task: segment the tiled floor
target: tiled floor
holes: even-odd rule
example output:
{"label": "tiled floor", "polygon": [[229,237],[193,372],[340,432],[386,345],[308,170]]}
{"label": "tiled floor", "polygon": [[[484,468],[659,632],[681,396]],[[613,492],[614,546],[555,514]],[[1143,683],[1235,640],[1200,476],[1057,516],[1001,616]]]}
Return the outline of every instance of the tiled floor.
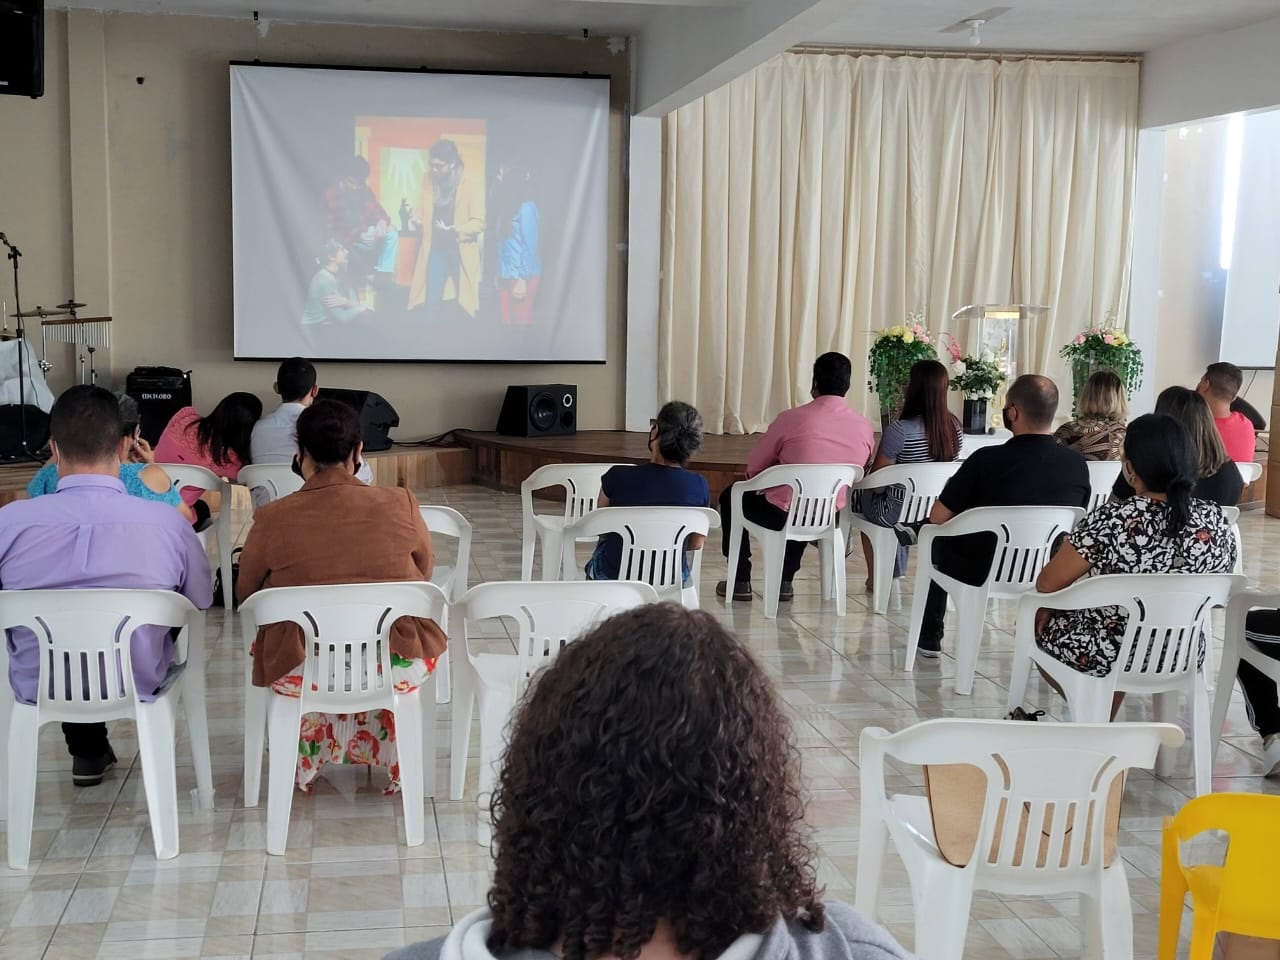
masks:
{"label": "tiled floor", "polygon": [[[32,866],[25,874],[0,866],[0,957],[310,957],[376,958],[402,943],[440,935],[457,918],[483,901],[488,879],[488,854],[474,843],[474,756],[466,801],[429,805],[426,845],[405,848],[399,800],[381,797],[380,781],[355,768],[331,769],[313,797],[295,796],[287,856],[270,858],[264,851],[265,806],[245,810],[242,800],[242,653],[236,621],[215,608],[209,618],[209,711],[217,798],[213,813],[183,811],[180,857],[160,864],[154,857],[131,723],[113,724],[113,741],[122,763],[99,788],[74,789],[57,725],[43,729]],[[818,600],[813,554],[796,584],[796,598],[775,622],[763,619],[760,599],[727,612],[711,593],[725,566],[717,551],[709,550],[703,568],[704,606],[728,623],[755,651],[791,705],[811,798],[809,812],[828,896],[851,900],[858,849],[858,736],[865,726],[901,727],[934,716],[1002,716],[1012,642],[1011,605],[993,605],[972,697],[955,696],[952,659],[922,663],[912,675],[902,671],[910,579],[894,594],[888,617],[874,616],[866,607],[860,558],[849,562],[849,611],[843,620]],[[1133,775],[1127,790],[1119,847],[1129,870],[1135,920],[1135,957],[1155,956],[1160,823],[1192,794],[1188,752],[1184,749],[1176,778]],[[1074,899],[1007,899],[979,894],[969,931],[966,958],[1048,958],[1080,956]],[[520,499],[471,486],[429,490],[423,500],[456,506],[475,524],[471,581],[519,577]],[[1237,694],[1215,770],[1215,789],[1277,792],[1277,785],[1260,777],[1260,744],[1248,728]],[[1280,584],[1275,552],[1280,524],[1255,510],[1242,518],[1249,578],[1273,589]],[[910,899],[901,865],[891,853],[881,918],[906,945],[912,944]],[[447,708],[442,707],[438,780],[447,783]],[[195,786],[184,741],[179,741],[179,791]],[[1058,716],[1062,705],[1033,687],[1040,704]],[[1130,720],[1149,715],[1139,704],[1130,708]]]}

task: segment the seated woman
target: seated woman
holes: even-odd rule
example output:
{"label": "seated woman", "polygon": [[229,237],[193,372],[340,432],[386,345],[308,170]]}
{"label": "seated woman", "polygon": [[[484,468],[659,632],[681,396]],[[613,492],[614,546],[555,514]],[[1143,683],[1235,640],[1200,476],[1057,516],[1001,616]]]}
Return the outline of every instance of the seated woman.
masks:
{"label": "seated woman", "polygon": [[[127,493],[141,499],[154,500],[174,506],[190,522],[194,522],[194,514],[181,499],[167,473],[156,464],[152,448],[140,435],[140,415],[136,401],[124,393],[117,396],[123,427],[122,437],[130,438],[130,462],[120,464],[120,478]],[[55,493],[59,478],[58,462],[56,455],[32,478],[27,487],[28,496],[32,498]]]}
{"label": "seated woman", "polygon": [[[319,400],[305,410],[296,421],[298,455],[295,464],[306,481],[297,493],[258,508],[242,551],[236,593],[241,602],[262,589],[288,586],[429,580],[434,566],[431,539],[413,494],[405,488],[369,487],[356,477],[362,451],[360,418],[351,407],[333,400]],[[382,710],[350,715],[309,714],[304,720],[297,774],[297,786],[309,792],[323,762],[330,761],[388,767],[390,779],[387,794],[399,790],[394,723]],[[277,623],[260,627],[253,648],[253,683],[286,696],[299,697],[304,657],[303,634],[294,623]],[[436,659],[446,648],[446,636],[433,621],[405,618],[395,623],[390,637],[394,685],[403,693],[418,688],[434,669]]]}
{"label": "seated woman", "polygon": [[[912,365],[905,391],[901,418],[886,426],[872,464],[870,474],[889,465],[928,462],[951,462],[957,460],[962,444],[962,425],[947,407],[949,376],[945,365],[935,360],[921,360]],[[855,507],[859,513],[877,525],[894,526],[900,516],[904,486],[894,485],[860,492]],[[862,549],[868,573],[865,586],[868,593],[873,591],[873,555],[869,538],[861,534]],[[899,546],[893,573],[895,578],[904,575],[909,547]]]}
{"label": "seated woman", "polygon": [[1121,459],[1128,415],[1128,406],[1123,383],[1115,373],[1109,370],[1098,370],[1090,376],[1083,387],[1077,405],[1077,417],[1058,428],[1053,435],[1058,442],[1080,452],[1086,460],[1101,461],[1112,461]]}
{"label": "seated woman", "polygon": [[[220,477],[234,482],[241,467],[250,462],[250,438],[253,426],[262,415],[262,401],[256,396],[246,392],[234,392],[224,397],[207,417],[201,417],[195,407],[185,407],[174,413],[155,446],[155,459],[161,463],[188,464],[204,467]],[[195,487],[184,487],[181,491],[182,500],[194,509],[201,524],[210,517],[210,507],[201,498],[203,491]]]}
{"label": "seated woman", "polygon": [[[1228,457],[1209,408],[1204,398],[1194,390],[1179,386],[1172,386],[1159,393],[1154,413],[1170,415],[1183,425],[1191,441],[1196,468],[1192,497],[1225,506],[1234,506],[1238,504],[1243,488],[1243,481],[1238,468]],[[1133,489],[1122,472],[1113,486],[1112,498],[1132,497]]]}
{"label": "seated woman", "polygon": [[822,957],[844,960],[891,960],[910,956],[889,934],[841,902],[822,901],[804,820],[803,785],[789,724],[775,686],[745,647],[709,615],[670,604],[652,604],[616,615],[568,646],[537,676],[516,711],[492,803],[496,859],[486,907],[460,919],[448,937],[395,950],[386,960],[599,960],[698,960],[771,960]]}
{"label": "seated woman", "polygon": [[[1219,505],[1191,496],[1196,469],[1191,441],[1182,425],[1170,415],[1142,415],[1129,425],[1124,444],[1123,472],[1135,492],[1131,497],[1107,502],[1082,519],[1037,579],[1036,589],[1045,593],[1060,590],[1089,574],[1176,573],[1231,573],[1236,559],[1236,545],[1232,530]],[[1036,645],[1076,671],[1093,676],[1107,676],[1115,665],[1127,619],[1116,607],[1068,611],[1041,610],[1037,618]],[[1113,708],[1118,709],[1122,696],[1118,694]]]}
{"label": "seated woman", "polygon": [[[675,506],[706,507],[710,505],[709,485],[704,477],[687,469],[686,464],[701,447],[703,436],[703,420],[695,407],[680,401],[671,401],[663,406],[651,423],[648,442],[651,458],[649,463],[637,465],[621,465],[610,468],[603,476],[598,505],[602,507]],[[622,543],[617,533],[600,536],[594,552],[584,568],[588,580],[617,580],[620,572]],[[692,534],[685,542],[686,551],[701,548],[705,539],[702,535]],[[682,570],[687,583],[690,571],[687,557]]]}

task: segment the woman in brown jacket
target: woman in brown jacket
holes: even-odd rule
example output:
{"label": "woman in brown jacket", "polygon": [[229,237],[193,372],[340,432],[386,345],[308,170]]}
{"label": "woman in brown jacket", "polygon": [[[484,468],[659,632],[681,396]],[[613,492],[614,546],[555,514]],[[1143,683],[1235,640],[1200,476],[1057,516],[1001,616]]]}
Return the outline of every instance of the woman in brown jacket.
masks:
{"label": "woman in brown jacket", "polygon": [[[298,453],[294,465],[306,482],[297,493],[258,508],[241,556],[236,593],[241,602],[261,589],[289,586],[429,580],[434,566],[430,535],[410,490],[367,486],[355,477],[362,451],[360,420],[352,408],[332,400],[319,400],[306,409],[297,420]],[[309,714],[302,720],[297,786],[309,792],[323,762],[331,761],[386,766],[390,775],[389,793],[399,790],[393,717],[385,710],[350,715]],[[300,696],[304,644],[301,630],[292,622],[261,626],[253,647],[253,682],[287,696]],[[446,636],[433,621],[402,617],[391,629],[391,655],[394,683],[401,692],[418,688],[434,670],[436,658],[446,647]]]}

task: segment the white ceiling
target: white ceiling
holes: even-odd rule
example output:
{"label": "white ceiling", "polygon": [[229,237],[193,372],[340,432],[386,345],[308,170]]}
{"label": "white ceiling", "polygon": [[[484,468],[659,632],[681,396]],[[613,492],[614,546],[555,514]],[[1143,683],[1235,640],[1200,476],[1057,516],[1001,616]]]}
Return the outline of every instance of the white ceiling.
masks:
{"label": "white ceiling", "polygon": [[1144,52],[1183,38],[1222,31],[1280,16],[1280,0],[863,0],[851,6],[850,15],[813,38],[811,42],[870,46],[969,48],[969,32],[941,33],[944,28],[994,6],[1013,7],[981,28],[982,49],[1113,52]]}
{"label": "white ceiling", "polygon": [[255,10],[268,19],[496,30],[519,30],[539,32],[581,32],[585,27],[594,33],[636,34],[654,15],[673,8],[738,6],[746,0],[664,0],[660,3],[632,2],[625,0],[49,0],[48,6],[156,13],[208,15],[250,18]]}
{"label": "white ceiling", "polygon": [[[809,38],[810,42],[877,46],[969,48],[967,32],[941,33],[942,29],[995,5],[1014,8],[982,27],[983,49],[1121,52],[1143,52],[1182,38],[1229,29],[1280,16],[1280,0],[847,0],[844,17],[837,13],[832,26]],[[741,6],[748,0],[664,0],[655,3],[626,0],[51,0],[49,5],[162,13],[251,17],[254,10],[269,19],[576,33],[585,28],[597,33],[636,34],[656,16],[676,8]]]}

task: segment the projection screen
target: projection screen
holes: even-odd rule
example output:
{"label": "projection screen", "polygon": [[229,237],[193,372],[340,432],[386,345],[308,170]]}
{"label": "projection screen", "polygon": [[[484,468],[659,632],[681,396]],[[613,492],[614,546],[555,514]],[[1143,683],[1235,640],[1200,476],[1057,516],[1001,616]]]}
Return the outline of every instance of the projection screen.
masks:
{"label": "projection screen", "polygon": [[235,356],[239,359],[411,360],[601,362],[605,360],[609,79],[230,65]]}

